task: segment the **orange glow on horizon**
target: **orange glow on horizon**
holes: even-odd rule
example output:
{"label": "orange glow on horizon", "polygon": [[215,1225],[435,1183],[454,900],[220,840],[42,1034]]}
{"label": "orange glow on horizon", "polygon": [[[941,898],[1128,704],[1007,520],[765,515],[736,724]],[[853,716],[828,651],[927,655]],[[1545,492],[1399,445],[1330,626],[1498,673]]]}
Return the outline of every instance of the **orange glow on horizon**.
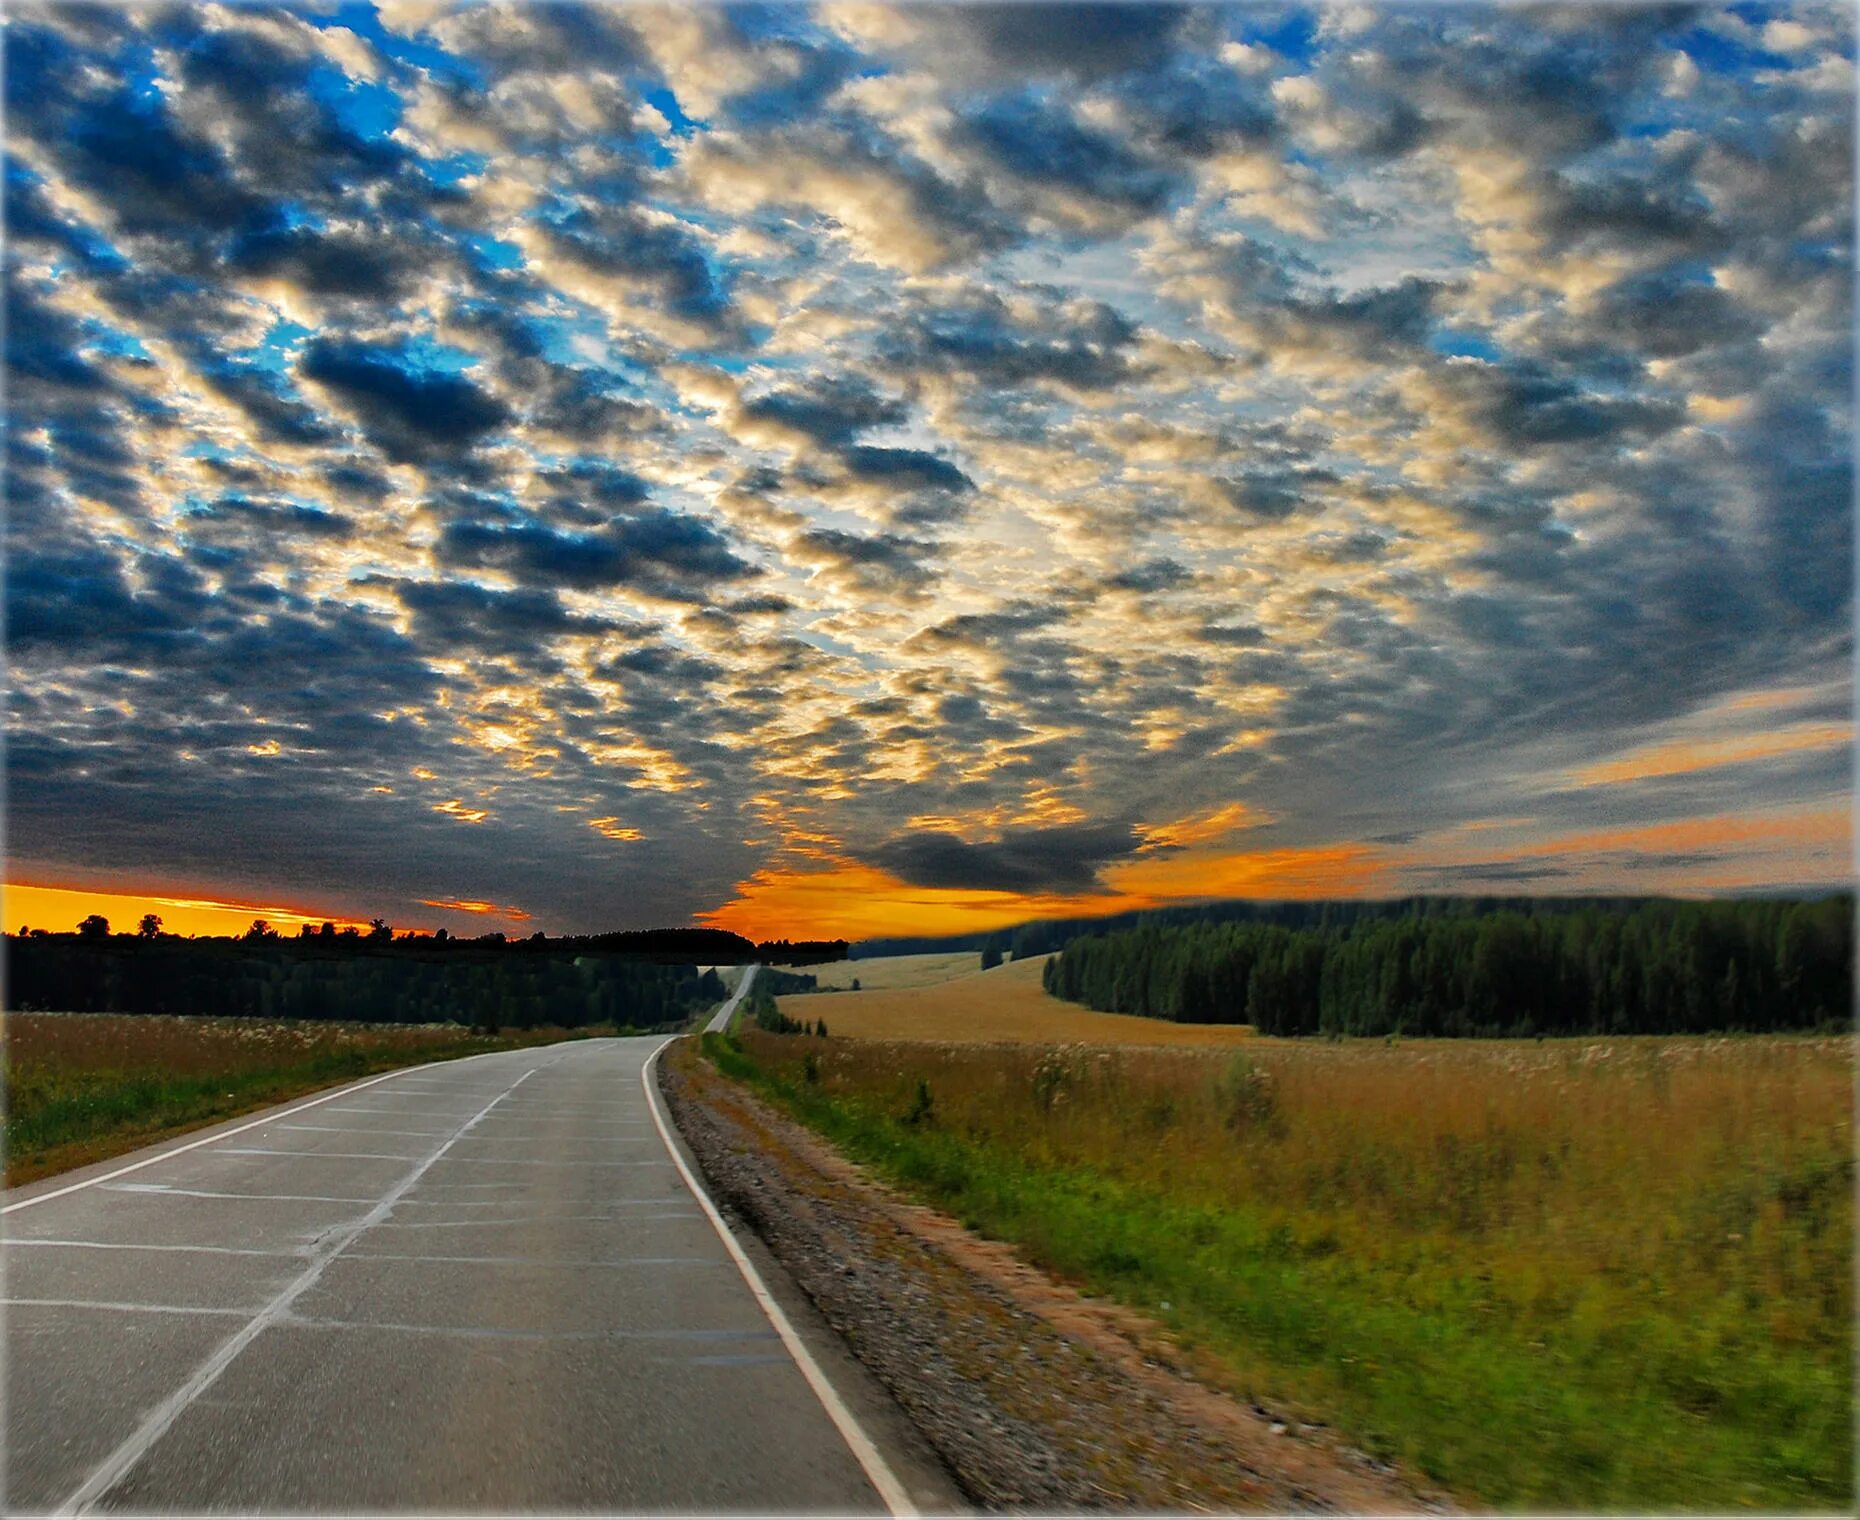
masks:
{"label": "orange glow on horizon", "polygon": [[895,935],[949,935],[988,931],[1037,917],[1109,913],[1150,904],[1123,901],[1113,896],[1037,897],[1008,892],[915,887],[881,870],[843,859],[823,870],[805,871],[777,868],[760,871],[738,884],[736,899],[696,916],[703,926],[730,930],[752,940],[808,938],[857,940]]}
{"label": "orange glow on horizon", "polygon": [[1536,857],[1604,851],[1689,852],[1730,845],[1819,847],[1850,840],[1853,819],[1847,809],[1817,808],[1775,813],[1725,814],[1563,836],[1519,849],[1519,855]]}
{"label": "orange glow on horizon", "polygon": [[1765,733],[1708,740],[1675,740],[1647,745],[1615,758],[1584,767],[1574,773],[1578,784],[1591,785],[1635,781],[1688,773],[1850,743],[1854,735],[1851,724],[1802,724]]}
{"label": "orange glow on horizon", "polygon": [[295,934],[303,924],[334,923],[338,929],[353,926],[366,931],[368,921],[262,903],[181,896],[159,891],[113,892],[9,883],[3,887],[6,931],[10,933],[27,926],[59,933],[72,932],[81,920],[98,913],[110,921],[112,933],[134,933],[143,915],[153,912],[162,919],[162,931],[170,935],[235,936],[244,933],[256,918],[263,918],[283,934]]}
{"label": "orange glow on horizon", "polygon": [[896,936],[937,936],[990,931],[1041,918],[1090,917],[1219,898],[1306,899],[1363,895],[1382,886],[1388,861],[1372,846],[1344,844],[1331,846],[1141,858],[1105,869],[1103,893],[1065,895],[918,887],[880,870],[841,857],[824,870],[766,869],[739,883],[735,899],[697,917],[703,925],[730,930],[753,940],[784,938],[863,939]]}

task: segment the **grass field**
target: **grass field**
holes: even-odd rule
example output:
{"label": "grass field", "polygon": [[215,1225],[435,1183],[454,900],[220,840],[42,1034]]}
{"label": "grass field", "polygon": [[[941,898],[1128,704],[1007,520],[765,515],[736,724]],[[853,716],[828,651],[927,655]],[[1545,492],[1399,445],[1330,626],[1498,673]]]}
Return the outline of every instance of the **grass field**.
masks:
{"label": "grass field", "polygon": [[[12,1013],[5,1016],[5,1182],[10,1186],[103,1159],[185,1130],[209,1124],[313,1090],[405,1065],[571,1038],[567,1031],[538,1029],[485,1038],[456,1025],[373,1025],[330,1022],[108,1015]],[[578,1030],[575,1035],[612,1031]]]}
{"label": "grass field", "polygon": [[793,969],[815,976],[820,987],[847,991],[856,978],[864,990],[890,990],[936,984],[979,971],[980,951],[964,951],[952,953],[912,955],[841,961]]}
{"label": "grass field", "polygon": [[[1047,995],[1040,985],[1045,956],[1007,963],[983,973],[977,970],[979,955],[969,954],[969,971],[946,979],[831,995],[801,995],[777,1000],[782,1012],[798,1020],[825,1018],[834,1037],[927,1041],[1059,1043],[1083,1041],[1100,1044],[1195,1047],[1227,1047],[1253,1038],[1249,1026],[1180,1025],[1154,1019],[1094,1012]],[[836,963],[839,967],[894,966],[916,961],[953,961],[956,957],[899,957],[886,961]],[[874,988],[861,974],[862,989]]]}
{"label": "grass field", "polygon": [[823,1040],[749,1032],[736,1050],[711,1037],[711,1055],[890,1179],[1067,1278],[1156,1315],[1233,1392],[1328,1421],[1380,1454],[1402,1460],[1476,1504],[1535,1509],[1765,1508],[1846,1510],[1852,1503],[1852,1047],[1849,1038],[1300,1043],[1258,1039],[1230,1052]]}

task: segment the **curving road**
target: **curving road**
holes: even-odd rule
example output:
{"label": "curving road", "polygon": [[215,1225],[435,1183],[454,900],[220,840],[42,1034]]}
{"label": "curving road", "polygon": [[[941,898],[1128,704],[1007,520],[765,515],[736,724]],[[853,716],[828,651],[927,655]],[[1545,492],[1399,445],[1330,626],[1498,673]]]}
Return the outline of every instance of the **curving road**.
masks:
{"label": "curving road", "polygon": [[209,1136],[8,1194],[4,1209],[6,1511],[492,1510],[909,1512],[913,1502],[815,1360],[769,1289],[690,1184],[648,1081],[657,1039],[580,1042],[410,1069],[226,1126]]}

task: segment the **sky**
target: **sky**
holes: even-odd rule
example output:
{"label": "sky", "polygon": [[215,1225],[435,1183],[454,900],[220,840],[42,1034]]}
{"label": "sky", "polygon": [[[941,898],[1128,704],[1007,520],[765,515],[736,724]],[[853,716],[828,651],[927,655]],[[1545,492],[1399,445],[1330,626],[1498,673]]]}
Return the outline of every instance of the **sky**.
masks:
{"label": "sky", "polygon": [[65,929],[87,910],[204,933],[267,917],[560,934],[698,921],[763,937],[939,933],[1185,900],[1465,893],[1722,893],[1851,883],[1853,31],[1847,6],[559,6],[10,6],[6,27],[8,923]]}

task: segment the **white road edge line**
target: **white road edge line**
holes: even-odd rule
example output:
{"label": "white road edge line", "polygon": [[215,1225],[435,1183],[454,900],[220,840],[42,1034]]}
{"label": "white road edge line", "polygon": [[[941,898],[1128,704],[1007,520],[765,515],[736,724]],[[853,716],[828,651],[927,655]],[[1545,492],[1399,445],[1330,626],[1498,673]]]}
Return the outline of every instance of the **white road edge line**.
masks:
{"label": "white road edge line", "polygon": [[681,1176],[719,1236],[754,1297],[890,1513],[901,1520],[912,1520],[921,1514],[898,1478],[845,1404],[742,1249],[704,1187],[680,1154],[662,1109],[653,1076],[660,1053],[673,1041],[669,1037],[650,1053],[641,1070],[642,1086],[657,1129]]}
{"label": "white road edge line", "polygon": [[285,1319],[292,1304],[317,1282],[328,1265],[361,1235],[387,1217],[396,1205],[455,1141],[486,1117],[492,1109],[540,1068],[534,1066],[489,1102],[366,1211],[336,1232],[304,1271],[263,1306],[244,1327],[220,1345],[176,1391],[163,1400],[53,1513],[60,1516],[85,1513],[109,1493],[168,1431],[202,1393],[212,1386],[235,1360],[264,1330]]}
{"label": "white road edge line", "polygon": [[174,1148],[84,1181],[1,1206],[0,1217],[98,1185],[205,1146],[211,1145],[386,1081],[414,1072],[511,1052],[497,1051],[450,1061],[430,1062],[393,1071],[352,1084],[348,1084],[302,1104]]}

